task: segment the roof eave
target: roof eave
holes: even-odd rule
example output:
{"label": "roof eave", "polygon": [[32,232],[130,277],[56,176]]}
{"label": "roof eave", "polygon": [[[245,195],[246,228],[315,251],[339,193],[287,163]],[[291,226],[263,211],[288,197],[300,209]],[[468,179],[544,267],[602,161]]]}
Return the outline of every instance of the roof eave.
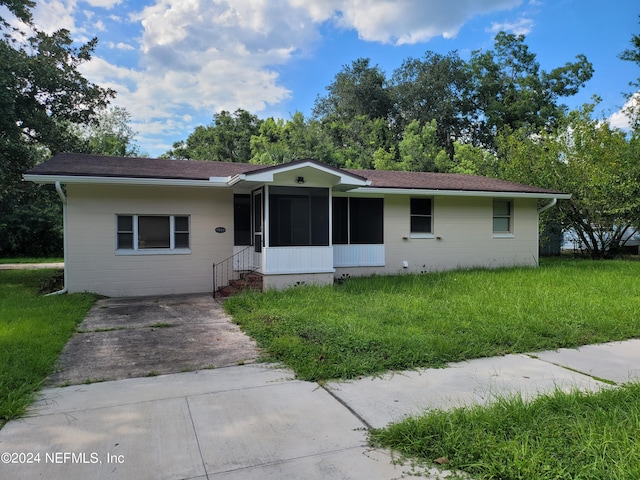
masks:
{"label": "roof eave", "polygon": [[509,198],[562,199],[571,199],[571,194],[548,192],[550,193],[535,192],[490,191],[462,190],[428,189],[420,189],[384,187],[363,187],[351,190],[351,193],[374,194],[390,194],[446,196],[463,196]]}
{"label": "roof eave", "polygon": [[[95,184],[118,185],[136,185],[159,186],[178,186],[201,187],[228,187],[228,183],[226,178],[222,181],[212,181],[215,179],[204,180],[182,179],[146,178],[124,177],[86,176],[64,175],[52,175],[24,174],[22,180],[43,184],[54,184],[58,182],[62,184]],[[217,178],[214,180],[223,180]]]}

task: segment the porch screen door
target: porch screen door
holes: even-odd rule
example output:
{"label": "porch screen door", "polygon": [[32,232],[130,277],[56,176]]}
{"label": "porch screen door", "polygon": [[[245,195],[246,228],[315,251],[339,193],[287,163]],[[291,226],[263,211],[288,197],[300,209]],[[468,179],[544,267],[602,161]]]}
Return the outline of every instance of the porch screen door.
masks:
{"label": "porch screen door", "polygon": [[263,212],[262,189],[252,191],[253,203],[252,213],[253,217],[253,241],[255,253],[262,253],[263,237]]}

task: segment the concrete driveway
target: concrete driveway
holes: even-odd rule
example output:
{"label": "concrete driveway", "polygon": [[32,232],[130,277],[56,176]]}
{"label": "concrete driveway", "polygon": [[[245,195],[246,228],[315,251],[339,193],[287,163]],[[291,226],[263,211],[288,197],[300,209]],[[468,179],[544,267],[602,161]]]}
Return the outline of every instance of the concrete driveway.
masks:
{"label": "concrete driveway", "polygon": [[141,377],[231,366],[254,362],[260,356],[255,342],[241,331],[238,326],[232,323],[219,304],[206,294],[153,297],[112,298],[99,300],[78,328],[79,332],[66,345],[59,360],[57,372],[48,378],[48,386],[71,385],[89,382]]}

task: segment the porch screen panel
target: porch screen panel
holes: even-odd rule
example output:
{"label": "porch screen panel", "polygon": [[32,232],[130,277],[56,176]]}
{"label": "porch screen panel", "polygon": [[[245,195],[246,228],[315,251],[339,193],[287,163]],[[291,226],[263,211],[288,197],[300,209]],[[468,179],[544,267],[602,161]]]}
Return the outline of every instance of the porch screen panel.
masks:
{"label": "porch screen panel", "polygon": [[332,214],[333,218],[332,223],[332,244],[348,244],[349,238],[348,233],[349,225],[348,218],[349,220],[348,211],[348,197],[334,197],[332,204]]}
{"label": "porch screen panel", "polygon": [[315,195],[311,195],[310,199],[311,239],[311,245],[322,246],[329,245],[329,197],[328,190],[319,188]]}
{"label": "porch screen panel", "polygon": [[350,198],[350,244],[383,244],[383,198]]}
{"label": "porch screen panel", "polygon": [[329,196],[328,189],[314,188],[278,187],[271,187],[269,199],[270,237],[270,245],[274,247],[283,246],[319,246],[328,245],[328,230],[329,207],[328,202]]}

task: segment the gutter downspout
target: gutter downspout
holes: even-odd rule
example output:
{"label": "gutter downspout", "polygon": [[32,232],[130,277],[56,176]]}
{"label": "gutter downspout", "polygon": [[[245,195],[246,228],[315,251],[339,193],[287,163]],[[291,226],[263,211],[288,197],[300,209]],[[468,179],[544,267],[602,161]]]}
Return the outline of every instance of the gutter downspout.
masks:
{"label": "gutter downspout", "polygon": [[556,205],[557,203],[557,199],[558,198],[554,197],[551,202],[538,210],[538,214],[540,214]]}
{"label": "gutter downspout", "polygon": [[57,192],[62,202],[63,210],[63,244],[64,272],[63,289],[48,294],[45,296],[64,294],[68,292],[67,281],[67,199],[62,189],[60,182],[56,180],[55,187]]}

